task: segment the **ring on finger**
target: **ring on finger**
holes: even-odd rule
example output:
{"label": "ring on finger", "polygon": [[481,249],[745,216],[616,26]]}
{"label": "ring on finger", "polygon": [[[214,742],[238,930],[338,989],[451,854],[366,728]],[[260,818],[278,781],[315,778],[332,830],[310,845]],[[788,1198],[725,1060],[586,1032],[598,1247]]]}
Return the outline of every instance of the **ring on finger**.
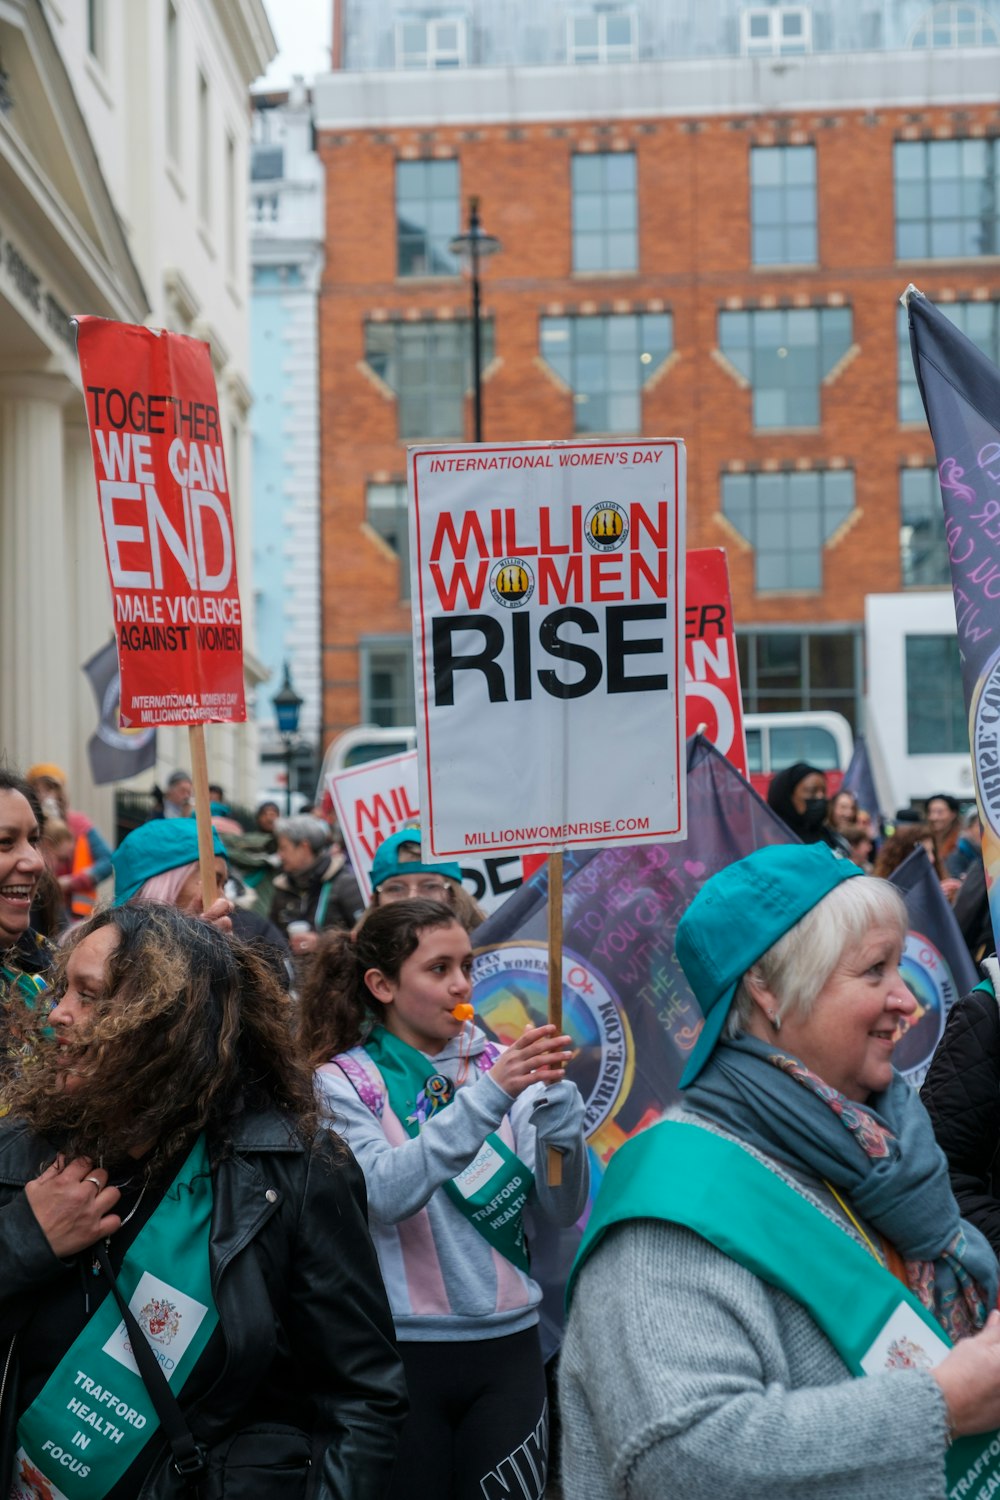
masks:
{"label": "ring on finger", "polygon": [[88,1176],[84,1180],[88,1182],[93,1183],[98,1193],[103,1190],[102,1185],[96,1177]]}

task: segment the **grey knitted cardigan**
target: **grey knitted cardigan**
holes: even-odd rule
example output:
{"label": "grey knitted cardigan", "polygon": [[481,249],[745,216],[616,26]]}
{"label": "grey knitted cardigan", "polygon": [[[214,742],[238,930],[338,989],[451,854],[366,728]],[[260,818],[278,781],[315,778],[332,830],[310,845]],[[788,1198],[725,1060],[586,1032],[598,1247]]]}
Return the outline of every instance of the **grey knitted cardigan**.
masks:
{"label": "grey knitted cardigan", "polygon": [[[948,1427],[945,1400],[931,1374],[904,1370],[855,1379],[804,1309],[686,1228],[644,1219],[620,1226],[610,1232],[580,1272],[566,1332],[559,1373],[564,1493],[568,1500],[817,1500],[944,1500]],[[698,1117],[677,1110],[673,1117],[704,1125]]]}

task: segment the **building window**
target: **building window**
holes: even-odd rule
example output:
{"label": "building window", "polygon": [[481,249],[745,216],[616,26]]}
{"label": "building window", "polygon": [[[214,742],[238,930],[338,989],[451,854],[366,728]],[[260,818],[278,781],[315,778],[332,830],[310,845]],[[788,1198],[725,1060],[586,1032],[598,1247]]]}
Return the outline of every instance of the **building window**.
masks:
{"label": "building window", "polygon": [[572,15],[568,19],[568,39],[567,52],[569,62],[579,64],[629,62],[637,56],[637,19],[634,11],[624,10]]}
{"label": "building window", "polygon": [[209,87],[207,79],[199,70],[197,83],[198,117],[198,212],[203,224],[208,225],[210,221],[211,201],[211,145]]}
{"label": "building window", "polygon": [[896,259],[957,259],[997,254],[1000,243],[1000,203],[997,184],[1000,177],[1000,140],[969,137],[965,139],[896,142],[894,148]]}
{"label": "building window", "polygon": [[106,63],[106,23],[105,0],[87,0],[86,24],[86,42],[88,54],[103,67]]}
{"label": "building window", "polygon": [[635,271],[637,264],[636,156],[631,152],[574,155],[572,159],[573,271]]}
{"label": "building window", "polygon": [[[472,385],[471,331],[467,319],[448,322],[424,321],[409,323],[367,323],[365,359],[373,371],[398,395],[399,438],[461,438],[464,434],[465,397]],[[484,366],[493,355],[493,320],[482,320],[482,358]]]}
{"label": "building window", "polygon": [[642,432],[642,390],[673,350],[671,313],[557,317],[542,317],[540,328],[541,354],[557,375],[573,391],[575,433]]}
{"label": "building window", "polygon": [[[936,303],[938,310],[950,319],[983,353],[993,364],[1000,364],[1000,301],[977,302]],[[897,312],[899,417],[900,422],[925,422],[925,415],[913,365],[906,309],[900,308]]]}
{"label": "building window", "polygon": [[741,13],[741,49],[744,55],[802,54],[812,50],[811,13],[806,6],[778,5],[744,7]]}
{"label": "building window", "polygon": [[817,258],[816,154],[814,145],[796,146],[754,147],[750,153],[751,181],[752,257],[754,265],[793,264],[814,264]]}
{"label": "building window", "polygon": [[907,635],[905,642],[907,754],[969,754],[968,723],[962,687],[961,665],[956,635]]}
{"label": "building window", "polygon": [[755,587],[758,592],[778,590],[821,590],[823,586],[823,546],[854,510],[854,473],[847,469],[783,473],[725,474],[722,479],[722,509],[725,517],[755,549]]}
{"label": "building window", "polygon": [[171,159],[177,164],[180,160],[181,153],[180,138],[180,46],[178,14],[173,0],[167,0],[165,31],[165,118],[167,151]]}
{"label": "building window", "polygon": [[362,717],[365,723],[389,728],[415,724],[416,712],[413,679],[413,647],[408,635],[360,641]]}
{"label": "building window", "polygon": [[860,631],[806,630],[738,632],[737,647],[745,712],[834,711],[843,714],[854,727],[858,722],[862,680]]}
{"label": "building window", "polygon": [[900,549],[903,587],[924,587],[950,584],[949,554],[944,531],[944,510],[936,469],[932,467],[902,469],[900,475]]}
{"label": "building window", "polygon": [[252,181],[281,181],[284,174],[284,147],[279,144],[254,144],[251,149],[251,169],[250,173]]}
{"label": "building window", "polygon": [[463,17],[440,17],[436,18],[407,20],[398,24],[396,30],[396,65],[401,68],[434,69],[462,67],[466,62],[466,25]]}
{"label": "building window", "polygon": [[460,195],[459,164],[457,160],[399,161],[396,166],[396,209],[398,272],[399,276],[452,276],[458,273],[458,263],[448,250],[449,241],[460,233]]}
{"label": "building window", "polygon": [[407,487],[405,482],[383,484],[369,483],[366,493],[366,519],[368,524],[397,555],[399,562],[399,598],[404,601],[410,599],[410,579]]}
{"label": "building window", "polygon": [[250,205],[251,217],[256,224],[273,223],[278,222],[280,201],[277,192],[270,193],[256,193],[252,195]]}
{"label": "building window", "polygon": [[933,6],[925,12],[912,33],[909,45],[915,49],[990,46],[1000,45],[1000,28],[995,20],[977,5],[962,3],[941,3]]}
{"label": "building window", "polygon": [[752,385],[753,424],[758,429],[819,427],[821,418],[820,386],[852,346],[852,316],[850,308],[806,308],[719,313],[719,348],[729,361]]}

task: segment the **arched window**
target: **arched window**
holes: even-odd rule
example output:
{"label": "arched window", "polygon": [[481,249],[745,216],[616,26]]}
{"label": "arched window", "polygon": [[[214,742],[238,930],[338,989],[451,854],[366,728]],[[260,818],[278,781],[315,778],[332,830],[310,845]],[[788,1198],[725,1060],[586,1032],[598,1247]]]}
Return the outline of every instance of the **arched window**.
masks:
{"label": "arched window", "polygon": [[993,46],[1000,45],[1000,24],[978,5],[949,0],[933,6],[924,13],[911,35],[909,44],[912,49]]}

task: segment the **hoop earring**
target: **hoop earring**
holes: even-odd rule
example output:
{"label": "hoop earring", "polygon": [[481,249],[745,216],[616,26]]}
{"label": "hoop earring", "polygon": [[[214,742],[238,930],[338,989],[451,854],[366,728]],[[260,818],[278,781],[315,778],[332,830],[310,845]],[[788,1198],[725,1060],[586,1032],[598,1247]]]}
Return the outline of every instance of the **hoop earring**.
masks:
{"label": "hoop earring", "polygon": [[777,1034],[780,1030],[781,1024],[781,1020],[777,1013],[771,1013],[768,1018],[773,1029]]}

